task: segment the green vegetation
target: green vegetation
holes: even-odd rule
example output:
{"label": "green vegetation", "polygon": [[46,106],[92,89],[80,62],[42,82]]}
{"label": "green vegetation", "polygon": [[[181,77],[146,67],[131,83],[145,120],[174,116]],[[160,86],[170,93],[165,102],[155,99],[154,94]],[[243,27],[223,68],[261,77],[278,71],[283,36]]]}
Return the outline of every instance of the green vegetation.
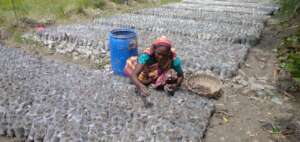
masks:
{"label": "green vegetation", "polygon": [[[0,3],[0,15],[2,23],[2,25],[5,21],[6,23],[17,22],[24,17],[31,18],[36,20],[45,19],[43,18],[56,19],[63,19],[67,18],[73,14],[84,14],[84,9],[91,8],[97,8],[101,9],[105,7],[105,3],[106,4],[104,0],[1,0]],[[11,18],[13,17],[14,19]]]}
{"label": "green vegetation", "polygon": [[22,41],[21,38],[22,33],[27,31],[34,27],[38,24],[43,24],[47,25],[57,23],[61,23],[69,21],[73,18],[82,19],[89,18],[88,9],[97,10],[103,10],[106,5],[106,1],[102,0],[0,0],[0,30],[4,30],[10,33],[8,38],[6,38],[7,42],[11,42],[14,44],[18,44]]}
{"label": "green vegetation", "polygon": [[180,2],[182,0],[160,0],[161,5],[162,4],[166,4],[172,2]]}
{"label": "green vegetation", "polygon": [[282,41],[280,48],[279,46],[278,55],[279,59],[281,63],[281,67],[285,69],[290,72],[293,77],[294,77],[295,81],[299,83],[300,85],[300,29],[296,34],[291,36],[285,37]]}
{"label": "green vegetation", "polygon": [[[286,70],[290,72],[295,81],[300,85],[300,25],[299,27],[300,21],[295,20],[294,19],[295,23],[292,23],[294,28],[296,29],[292,34],[288,36],[283,38],[280,46],[278,49],[278,58],[281,64],[281,67]],[[298,0],[280,0],[281,8],[279,15],[281,18],[281,24],[283,27],[285,29],[289,27],[290,20],[294,18],[300,18],[296,16],[300,13],[299,11],[300,7],[300,1]],[[285,26],[288,25],[288,27]]]}
{"label": "green vegetation", "polygon": [[2,29],[10,33],[9,40],[5,39],[10,42],[17,43],[20,41],[22,33],[27,31],[34,27],[38,24],[42,24],[47,25],[58,23],[58,24],[76,22],[86,20],[97,17],[108,16],[114,14],[127,12],[142,8],[158,6],[161,4],[164,4],[172,2],[177,2],[180,0],[159,0],[155,2],[150,2],[147,0],[0,0],[0,34]]}
{"label": "green vegetation", "polygon": [[272,125],[272,129],[271,133],[274,134],[280,134],[281,132],[280,128],[277,126],[273,124]]}
{"label": "green vegetation", "polygon": [[[68,19],[74,15],[81,15],[85,16],[87,13],[87,9],[91,9],[105,11],[111,11],[112,13],[116,13],[112,10],[120,11],[128,9],[137,8],[141,8],[151,6],[156,6],[160,4],[164,4],[172,2],[177,2],[181,0],[160,0],[156,2],[149,2],[146,0],[0,0],[0,26],[4,24],[11,24],[12,22],[16,22],[21,19],[25,17],[39,21],[46,18],[56,20],[64,19]],[[126,5],[125,2],[127,2],[132,4]]]}
{"label": "green vegetation", "polygon": [[300,7],[300,1],[298,0],[279,0],[278,4],[279,3],[281,7],[279,14],[281,17],[286,19],[290,18],[294,16],[296,16],[297,13]]}

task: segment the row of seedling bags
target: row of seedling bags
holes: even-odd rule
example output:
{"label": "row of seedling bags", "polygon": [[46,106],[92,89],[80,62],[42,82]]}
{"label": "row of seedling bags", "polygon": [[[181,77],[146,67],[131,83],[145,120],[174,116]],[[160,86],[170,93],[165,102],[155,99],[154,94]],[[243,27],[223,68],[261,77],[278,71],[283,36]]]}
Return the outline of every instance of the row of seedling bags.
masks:
{"label": "row of seedling bags", "polygon": [[278,6],[273,4],[261,3],[253,3],[238,1],[240,2],[225,1],[209,0],[184,0],[183,3],[185,4],[189,4],[205,6],[216,6],[233,7],[249,9],[255,9],[255,11],[260,11],[265,13],[266,14],[271,14],[275,11],[278,10]]}

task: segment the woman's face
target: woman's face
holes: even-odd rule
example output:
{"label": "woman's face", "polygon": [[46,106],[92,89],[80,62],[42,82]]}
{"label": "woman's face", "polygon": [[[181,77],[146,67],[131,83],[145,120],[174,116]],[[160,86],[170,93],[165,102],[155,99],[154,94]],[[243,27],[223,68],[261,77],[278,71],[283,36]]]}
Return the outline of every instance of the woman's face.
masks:
{"label": "woman's face", "polygon": [[170,48],[163,46],[159,46],[155,48],[154,51],[154,55],[156,60],[158,61],[162,61],[168,59],[168,58],[170,54]]}

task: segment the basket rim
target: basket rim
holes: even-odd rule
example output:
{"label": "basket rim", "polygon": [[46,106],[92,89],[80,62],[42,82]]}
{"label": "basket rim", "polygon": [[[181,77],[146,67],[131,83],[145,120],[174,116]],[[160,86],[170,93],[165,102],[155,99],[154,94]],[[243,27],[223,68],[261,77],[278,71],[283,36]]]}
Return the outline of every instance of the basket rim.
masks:
{"label": "basket rim", "polygon": [[[189,90],[195,93],[203,95],[208,95],[218,93],[221,89],[223,85],[223,83],[221,79],[213,75],[212,75],[205,73],[196,73],[198,74],[193,74],[187,77],[186,81],[188,90]],[[193,79],[201,77],[200,78],[202,77],[200,76],[204,76],[208,77],[216,82],[217,82],[218,85],[217,85],[215,89],[212,90],[215,90],[208,93],[204,93],[202,91],[201,93],[191,88],[190,80]]]}

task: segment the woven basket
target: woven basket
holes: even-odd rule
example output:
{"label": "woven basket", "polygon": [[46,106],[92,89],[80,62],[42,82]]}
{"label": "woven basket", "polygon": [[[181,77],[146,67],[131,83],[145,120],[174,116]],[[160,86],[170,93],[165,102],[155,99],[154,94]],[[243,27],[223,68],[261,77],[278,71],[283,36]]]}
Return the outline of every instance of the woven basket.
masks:
{"label": "woven basket", "polygon": [[206,74],[195,74],[187,77],[184,84],[189,91],[193,92],[202,96],[213,98],[217,98],[220,97],[221,93],[220,93],[222,86],[222,81],[216,77]]}

